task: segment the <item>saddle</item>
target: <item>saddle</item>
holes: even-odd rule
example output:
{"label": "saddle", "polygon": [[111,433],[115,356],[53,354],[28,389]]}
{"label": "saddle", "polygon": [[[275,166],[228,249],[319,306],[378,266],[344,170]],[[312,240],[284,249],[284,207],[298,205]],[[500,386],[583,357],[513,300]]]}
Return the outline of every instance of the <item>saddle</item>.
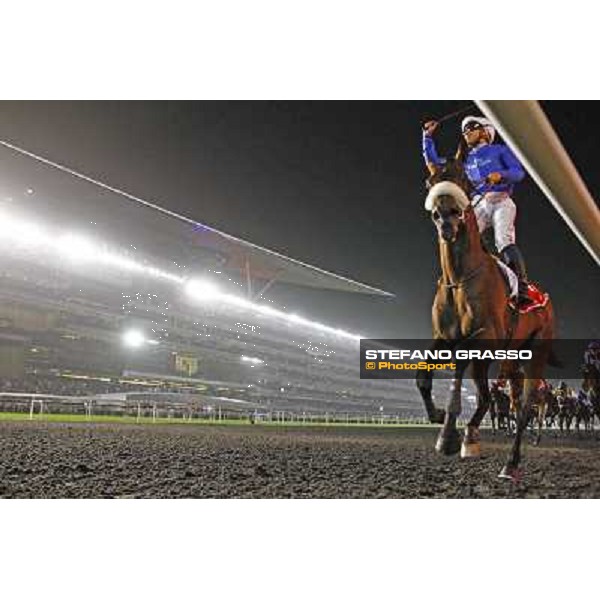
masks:
{"label": "saddle", "polygon": [[508,304],[511,309],[519,311],[519,313],[524,314],[543,308],[547,305],[549,298],[548,293],[542,292],[534,283],[530,282],[528,284],[527,293],[529,301],[525,304],[516,305],[516,298],[512,297],[508,299]]}

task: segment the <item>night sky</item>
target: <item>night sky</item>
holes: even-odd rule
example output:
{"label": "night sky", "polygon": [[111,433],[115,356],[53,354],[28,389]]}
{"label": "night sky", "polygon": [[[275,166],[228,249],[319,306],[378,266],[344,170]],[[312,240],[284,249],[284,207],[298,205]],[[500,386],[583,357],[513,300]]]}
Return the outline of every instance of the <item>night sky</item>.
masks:
{"label": "night sky", "polygon": [[[292,257],[394,293],[393,299],[304,290],[274,289],[270,296],[298,313],[374,337],[428,337],[430,333],[430,310],[438,269],[434,230],[423,207],[425,170],[420,152],[420,124],[425,117],[439,117],[465,106],[470,101],[316,102],[1,102],[0,107],[0,137],[224,231]],[[552,294],[561,336],[577,338],[600,337],[600,270],[530,178],[518,186],[514,198],[518,206],[517,239],[527,261],[530,277]],[[592,132],[599,128],[598,102],[542,102],[549,117],[594,197],[600,198],[600,171],[597,167],[600,141]],[[458,141],[459,118],[444,123],[438,137],[438,148],[452,153]]]}

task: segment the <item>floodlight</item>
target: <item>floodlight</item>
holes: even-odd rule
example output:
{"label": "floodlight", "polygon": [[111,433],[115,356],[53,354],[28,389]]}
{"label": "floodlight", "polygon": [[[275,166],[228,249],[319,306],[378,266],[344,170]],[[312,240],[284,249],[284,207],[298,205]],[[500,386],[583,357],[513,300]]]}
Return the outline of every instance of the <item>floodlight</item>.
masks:
{"label": "floodlight", "polygon": [[246,362],[252,363],[252,367],[253,366],[257,364],[261,364],[264,362],[263,360],[258,358],[245,356],[241,356],[241,361]]}
{"label": "floodlight", "polygon": [[86,262],[92,260],[97,257],[98,253],[91,241],[81,236],[74,234],[65,234],[56,241],[58,251],[66,258],[75,262]]}
{"label": "floodlight", "polygon": [[218,287],[210,281],[204,280],[189,280],[185,285],[185,291],[187,295],[195,299],[202,300],[211,300],[216,298],[221,295]]}
{"label": "floodlight", "polygon": [[138,330],[127,330],[123,335],[123,343],[128,347],[133,348],[137,348],[142,346],[146,341],[143,333]]}

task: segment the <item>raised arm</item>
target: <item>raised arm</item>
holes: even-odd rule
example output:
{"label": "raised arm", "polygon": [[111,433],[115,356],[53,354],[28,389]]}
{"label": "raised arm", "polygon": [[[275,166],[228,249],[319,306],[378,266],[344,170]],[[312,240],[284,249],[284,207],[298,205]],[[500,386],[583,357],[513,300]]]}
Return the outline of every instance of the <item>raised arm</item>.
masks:
{"label": "raised arm", "polygon": [[428,121],[424,126],[422,136],[422,154],[426,165],[431,175],[435,172],[436,168],[444,164],[445,160],[438,155],[436,146],[433,138],[433,134],[438,127],[438,123],[434,121]]}

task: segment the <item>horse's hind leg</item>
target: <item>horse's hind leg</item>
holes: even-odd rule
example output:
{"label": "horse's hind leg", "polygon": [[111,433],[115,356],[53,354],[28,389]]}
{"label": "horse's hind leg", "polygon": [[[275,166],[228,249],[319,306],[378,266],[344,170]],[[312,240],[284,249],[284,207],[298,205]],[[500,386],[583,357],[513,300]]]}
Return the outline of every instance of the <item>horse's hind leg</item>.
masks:
{"label": "horse's hind leg", "polygon": [[547,354],[542,351],[534,352],[532,358],[525,366],[525,374],[523,401],[518,411],[516,433],[514,441],[509,458],[506,464],[499,475],[500,478],[509,480],[513,482],[518,482],[520,478],[519,464],[521,457],[521,443],[523,433],[527,425],[531,403],[535,394],[545,365],[547,361]]}
{"label": "horse's hind leg", "polygon": [[481,422],[490,406],[491,399],[488,382],[488,377],[489,361],[473,361],[472,371],[477,390],[477,407],[466,428],[461,450],[461,458],[468,458],[478,457],[481,451],[480,446],[480,436],[479,429]]}
{"label": "horse's hind leg", "polygon": [[520,472],[518,468],[521,457],[521,441],[523,433],[527,427],[529,407],[529,386],[526,382],[525,389],[526,391],[524,400],[517,414],[516,427],[516,433],[509,459],[499,475],[500,478],[510,480],[517,483],[520,478]]}
{"label": "horse's hind leg", "polygon": [[[433,401],[432,395],[433,379],[433,371],[425,371],[421,370],[417,372],[416,383],[422,397],[428,417],[431,423],[440,424],[444,423],[445,417],[445,411],[436,407]],[[434,341],[430,349],[433,350],[441,349],[447,346],[443,340],[434,340]]]}

